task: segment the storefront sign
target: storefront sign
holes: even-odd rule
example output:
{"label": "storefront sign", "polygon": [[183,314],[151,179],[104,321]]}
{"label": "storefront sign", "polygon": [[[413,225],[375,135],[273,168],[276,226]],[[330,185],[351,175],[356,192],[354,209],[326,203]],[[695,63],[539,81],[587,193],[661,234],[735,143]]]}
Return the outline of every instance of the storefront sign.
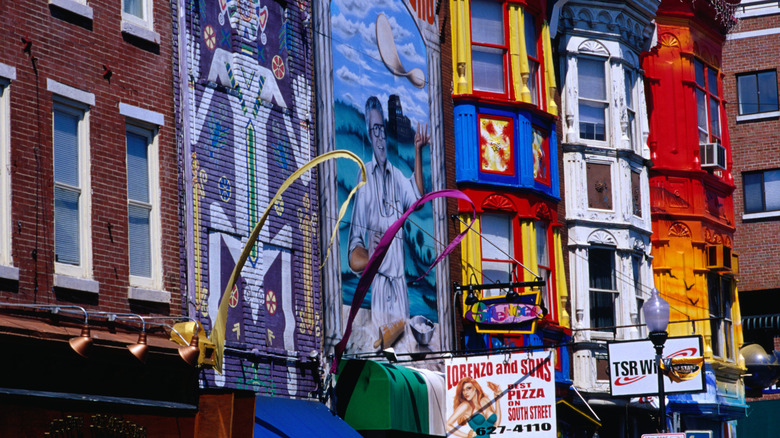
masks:
{"label": "storefront sign", "polygon": [[[612,342],[608,344],[610,387],[612,396],[631,396],[654,395],[658,394],[658,380],[655,362],[655,349],[651,341],[647,340]],[[664,345],[663,356],[664,360],[669,359],[669,367],[679,373],[688,372],[685,379],[680,378],[671,379],[664,375],[664,389],[666,394],[675,393],[700,392],[705,389],[704,373],[701,364],[696,360],[702,356],[702,341],[700,336],[669,337]],[[685,364],[679,359],[689,358]]]}
{"label": "storefront sign", "polygon": [[445,419],[447,436],[464,436],[473,431],[475,437],[488,436],[553,438],[557,437],[556,424],[554,365],[554,353],[550,351],[529,352],[455,358],[445,361],[447,391]]}
{"label": "storefront sign", "polygon": [[656,434],[644,434],[640,437],[642,438],[686,438],[685,434],[683,433],[660,433]]}

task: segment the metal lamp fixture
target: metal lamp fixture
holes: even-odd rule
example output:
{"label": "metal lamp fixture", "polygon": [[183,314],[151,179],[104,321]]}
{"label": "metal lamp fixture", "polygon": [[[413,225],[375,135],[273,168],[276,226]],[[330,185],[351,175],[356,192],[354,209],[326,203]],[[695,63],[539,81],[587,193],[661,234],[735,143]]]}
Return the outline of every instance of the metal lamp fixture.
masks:
{"label": "metal lamp fixture", "polygon": [[48,309],[51,313],[55,314],[59,313],[61,309],[77,309],[84,314],[84,321],[80,335],[69,340],[69,344],[74,351],[83,357],[87,357],[88,352],[93,344],[88,323],[88,312],[84,307],[72,305],[53,305],[43,304],[21,303],[14,303],[0,302],[0,306],[7,307],[27,308],[36,309]]}
{"label": "metal lamp fixture", "polygon": [[78,354],[83,357],[88,357],[88,353],[91,348],[93,344],[93,340],[91,337],[90,331],[87,320],[87,318],[85,315],[85,322],[82,328],[81,333],[79,336],[71,338],[69,341],[71,348]]}
{"label": "metal lamp fixture", "polygon": [[133,356],[135,356],[140,362],[145,363],[148,350],[147,338],[147,334],[145,330],[145,322],[144,318],[139,315],[138,317],[142,320],[142,330],[139,336],[138,342],[127,347]]}
{"label": "metal lamp fixture", "polygon": [[189,345],[185,346],[181,346],[178,348],[178,352],[181,358],[188,364],[194,367],[197,363],[200,352],[198,345],[199,340],[197,332],[194,332]]}
{"label": "metal lamp fixture", "polygon": [[661,369],[661,364],[664,345],[668,337],[667,328],[669,322],[670,308],[669,303],[661,298],[657,289],[653,287],[650,299],[644,303],[642,310],[649,333],[648,337],[655,347],[656,355],[656,362],[658,381],[660,421],[661,432],[666,432],[666,409],[663,376]]}

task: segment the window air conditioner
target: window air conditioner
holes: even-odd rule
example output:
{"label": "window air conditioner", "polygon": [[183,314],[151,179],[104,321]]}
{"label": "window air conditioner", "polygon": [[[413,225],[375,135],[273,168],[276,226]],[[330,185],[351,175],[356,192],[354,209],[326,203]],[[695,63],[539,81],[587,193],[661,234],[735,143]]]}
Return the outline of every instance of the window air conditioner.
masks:
{"label": "window air conditioner", "polygon": [[707,265],[707,269],[723,271],[730,271],[732,266],[732,257],[731,248],[721,244],[719,245],[706,245]]}
{"label": "window air conditioner", "polygon": [[712,168],[719,168],[726,170],[726,151],[724,146],[718,143],[701,143],[700,146],[701,169]]}

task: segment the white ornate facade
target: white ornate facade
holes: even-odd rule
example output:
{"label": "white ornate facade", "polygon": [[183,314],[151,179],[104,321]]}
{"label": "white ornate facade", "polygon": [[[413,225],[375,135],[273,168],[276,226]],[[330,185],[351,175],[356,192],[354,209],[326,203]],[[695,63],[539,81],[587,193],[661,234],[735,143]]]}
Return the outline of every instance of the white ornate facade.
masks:
{"label": "white ornate facade", "polygon": [[571,293],[572,328],[574,332],[573,380],[576,387],[591,393],[609,393],[606,341],[644,338],[640,308],[653,286],[650,237],[652,233],[648,178],[649,159],[647,110],[644,93],[644,81],[638,55],[650,47],[654,32],[653,19],[659,2],[651,0],[608,2],[577,1],[559,2],[554,13],[559,44],[562,104],[562,136]]}

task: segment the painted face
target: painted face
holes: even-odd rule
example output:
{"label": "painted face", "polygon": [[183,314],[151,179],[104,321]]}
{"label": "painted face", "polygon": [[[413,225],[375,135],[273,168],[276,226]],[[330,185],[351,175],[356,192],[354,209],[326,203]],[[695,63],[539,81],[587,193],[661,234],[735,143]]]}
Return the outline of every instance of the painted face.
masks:
{"label": "painted face", "polygon": [[463,385],[462,392],[463,396],[466,400],[470,400],[474,397],[475,393],[475,389],[473,385],[471,383],[467,383]]}
{"label": "painted face", "polygon": [[384,167],[387,160],[387,146],[384,122],[380,112],[377,110],[373,109],[369,111],[368,117],[369,135],[372,144],[374,160],[380,167]]}

